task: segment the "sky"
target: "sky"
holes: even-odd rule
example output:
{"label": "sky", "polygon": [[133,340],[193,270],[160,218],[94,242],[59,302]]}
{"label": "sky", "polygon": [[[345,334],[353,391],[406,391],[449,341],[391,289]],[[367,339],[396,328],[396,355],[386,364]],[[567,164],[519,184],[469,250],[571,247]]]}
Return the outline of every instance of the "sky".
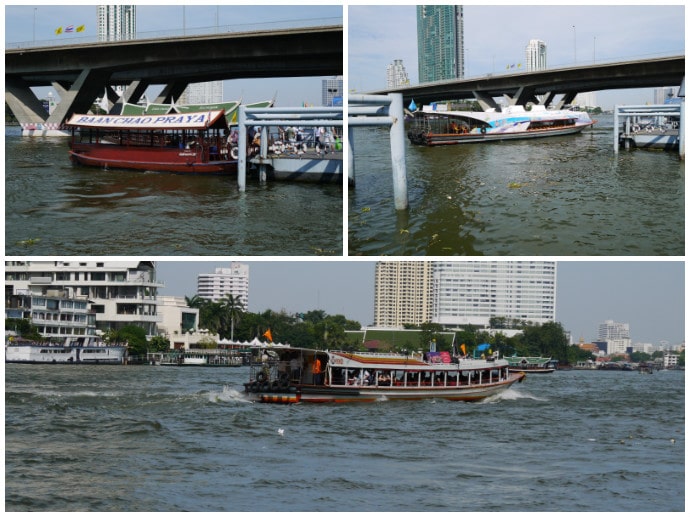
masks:
{"label": "sky", "polygon": [[[541,39],[547,45],[547,64],[548,68],[624,60],[684,54],[685,45],[684,30],[684,5],[633,6],[629,5],[522,6],[510,5],[464,5],[465,78],[505,73],[506,66],[524,64],[525,47],[531,39]],[[411,83],[418,84],[417,61],[416,5],[386,6],[357,5],[348,7],[348,89],[360,92],[379,90],[386,87],[386,67],[396,59],[402,59]],[[604,91],[597,93],[597,102],[603,109],[612,109],[615,104],[643,104],[653,101],[653,89]]]}
{"label": "sky", "polygon": [[[684,262],[675,260],[665,261],[602,261],[564,260],[557,263],[557,319],[577,343],[581,336],[587,343],[597,338],[598,325],[608,319],[629,324],[633,343],[640,342],[658,344],[664,340],[674,345],[683,342],[685,334],[684,321]],[[250,284],[249,311],[256,313],[269,309],[291,313],[322,310],[329,314],[341,314],[366,326],[373,322],[375,260],[350,260],[239,261],[249,265]],[[216,267],[229,267],[230,262],[158,261],[158,280],[166,284],[159,294],[190,297],[196,294],[197,273],[213,273]]]}
{"label": "sky", "polygon": [[[147,5],[137,4],[137,32],[140,37],[161,37],[172,33],[181,34],[183,30],[194,33],[194,29],[208,29],[227,26],[234,30],[255,30],[270,27],[272,22],[280,22],[280,27],[312,26],[322,24],[342,24],[343,8],[339,5],[312,5],[308,6],[268,5],[243,6],[227,5]],[[16,47],[21,43],[28,45],[35,41],[42,43],[95,42],[97,35],[97,5],[10,5],[5,8],[5,43],[7,48]],[[320,106],[322,101],[321,90],[321,77],[287,78],[240,80],[226,81],[224,85],[224,100],[243,100],[247,103],[271,99],[276,96],[276,106],[301,106],[303,102]],[[85,24],[85,31],[78,33],[55,35],[55,29],[72,25],[77,27]],[[41,97],[53,88],[39,88],[36,93]],[[146,94],[154,95],[160,92],[161,87],[152,87]]]}

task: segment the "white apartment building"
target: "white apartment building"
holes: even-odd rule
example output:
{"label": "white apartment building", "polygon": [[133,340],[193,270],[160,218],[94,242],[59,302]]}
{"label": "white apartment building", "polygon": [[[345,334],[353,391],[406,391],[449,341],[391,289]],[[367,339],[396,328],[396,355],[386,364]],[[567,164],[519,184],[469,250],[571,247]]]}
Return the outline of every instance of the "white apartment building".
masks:
{"label": "white apartment building", "polygon": [[380,327],[400,327],[406,324],[418,324],[430,321],[448,327],[471,325],[488,327],[491,317],[501,317],[539,324],[555,321],[556,311],[556,262],[528,261],[458,261],[440,262],[418,261],[393,261],[389,262],[378,262],[376,266],[374,325]]}
{"label": "white apartment building", "polygon": [[375,300],[374,327],[391,327],[400,328],[407,324],[417,325],[431,321],[432,294],[431,283],[432,262],[426,261],[389,261],[377,262],[375,272]]}
{"label": "white apartment building", "polygon": [[386,80],[387,88],[395,88],[403,86],[407,86],[410,84],[408,75],[401,59],[396,59],[386,67]]}
{"label": "white apartment building", "polygon": [[598,340],[607,342],[607,352],[609,355],[616,354],[624,354],[631,345],[630,332],[628,323],[623,323],[615,322],[612,320],[607,320],[599,325],[598,334]]}
{"label": "white apartment building", "polygon": [[525,51],[526,67],[527,72],[543,70],[547,69],[547,55],[545,42],[537,39],[531,39],[528,44]]}
{"label": "white apartment building", "polygon": [[239,298],[242,305],[245,311],[248,307],[249,291],[249,265],[232,262],[229,268],[216,268],[214,273],[202,273],[198,275],[197,286],[197,293],[199,297],[215,302],[229,294]]}
{"label": "white apartment building", "polygon": [[449,327],[468,325],[488,326],[491,317],[502,317],[540,324],[556,321],[556,263],[543,261],[455,261],[435,263],[433,275],[433,316],[432,321]]}
{"label": "white apartment building", "polygon": [[[157,335],[157,289],[164,286],[156,280],[155,263],[150,261],[87,261],[72,260],[68,261],[5,261],[5,283],[6,315],[8,308],[20,309],[11,305],[20,297],[30,297],[32,306],[29,312],[33,324],[43,330],[45,336],[79,337],[90,334],[94,322],[96,331],[116,330],[128,325],[136,325],[144,328],[148,336]],[[33,306],[35,300],[39,304],[45,299],[45,310],[39,310],[40,305]],[[70,320],[70,310],[74,315]]]}
{"label": "white apartment building", "polygon": [[334,77],[322,80],[322,106],[342,106],[343,98],[343,76],[334,76]]}
{"label": "white apartment building", "polygon": [[211,104],[223,102],[223,81],[209,81],[211,82],[192,83],[187,87],[180,98],[175,100],[177,104],[186,105],[191,104],[195,105],[200,104]]}

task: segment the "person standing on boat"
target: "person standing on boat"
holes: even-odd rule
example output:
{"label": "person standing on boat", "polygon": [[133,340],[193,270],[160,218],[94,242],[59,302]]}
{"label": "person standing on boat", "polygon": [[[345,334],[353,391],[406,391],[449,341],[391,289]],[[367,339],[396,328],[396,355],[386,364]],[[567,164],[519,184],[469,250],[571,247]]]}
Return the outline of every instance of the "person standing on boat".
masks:
{"label": "person standing on boat", "polygon": [[314,361],[312,365],[312,370],[314,385],[320,385],[323,383],[322,364],[320,359],[316,355]]}

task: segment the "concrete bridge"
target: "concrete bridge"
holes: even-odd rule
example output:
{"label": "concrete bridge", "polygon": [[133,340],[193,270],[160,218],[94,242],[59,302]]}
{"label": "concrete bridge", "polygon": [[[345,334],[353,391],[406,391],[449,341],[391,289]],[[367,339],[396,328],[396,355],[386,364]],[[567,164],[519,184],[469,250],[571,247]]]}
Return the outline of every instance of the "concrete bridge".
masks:
{"label": "concrete bridge", "polygon": [[[41,125],[49,130],[58,129],[71,114],[88,112],[96,98],[103,96],[105,89],[112,104],[120,101],[137,103],[150,85],[164,85],[156,103],[169,103],[178,98],[190,83],[244,78],[296,77],[343,75],[343,25],[328,26],[244,32],[170,38],[136,40],[5,50],[5,85],[6,101],[21,125]],[[60,102],[50,117],[30,87],[54,86],[60,98]],[[126,85],[125,92],[121,100],[112,88],[118,85]]]}
{"label": "concrete bridge", "polygon": [[459,80],[449,80],[379,91],[370,93],[379,95],[391,93],[402,93],[406,106],[412,99],[417,104],[426,104],[435,101],[469,99],[477,100],[483,108],[496,107],[495,97],[507,96],[511,105],[523,105],[529,102],[538,103],[537,96],[546,96],[545,105],[557,104],[559,107],[571,103],[578,93],[604,90],[651,87],[680,86],[685,76],[685,63],[684,56],[677,56],[601,64],[593,64],[540,71],[488,76]]}

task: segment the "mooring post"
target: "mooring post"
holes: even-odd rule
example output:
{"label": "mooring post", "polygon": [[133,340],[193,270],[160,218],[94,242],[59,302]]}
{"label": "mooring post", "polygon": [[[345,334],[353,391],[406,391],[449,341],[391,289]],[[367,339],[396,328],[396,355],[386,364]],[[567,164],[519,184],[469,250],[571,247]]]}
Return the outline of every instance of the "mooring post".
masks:
{"label": "mooring post", "polygon": [[239,112],[238,119],[238,129],[239,133],[238,138],[238,179],[237,177],[238,188],[240,192],[244,192],[246,188],[247,141],[246,114],[246,107],[240,104],[238,111]]}
{"label": "mooring post", "polygon": [[616,105],[614,108],[614,135],[613,133],[614,139],[614,154],[618,154],[619,150],[619,106]]}
{"label": "mooring post", "polygon": [[395,94],[389,94],[391,101],[389,113],[392,119],[390,134],[391,155],[393,174],[394,200],[396,209],[400,210],[404,210],[408,208],[408,199],[406,169],[405,152],[405,143],[404,120],[403,98],[402,94],[397,93]]}
{"label": "mooring post", "polygon": [[266,183],[266,162],[268,154],[268,130],[267,126],[261,126],[260,147],[260,152],[261,162],[259,166],[259,179],[260,183]]}
{"label": "mooring post", "polygon": [[354,150],[354,127],[349,125],[348,126],[348,143],[347,141],[348,149],[347,153],[348,159],[348,185],[354,187],[355,185],[355,173]]}
{"label": "mooring post", "polygon": [[685,133],[685,102],[683,97],[680,106],[679,134],[679,156],[681,160],[684,160],[685,152],[684,153]]}

